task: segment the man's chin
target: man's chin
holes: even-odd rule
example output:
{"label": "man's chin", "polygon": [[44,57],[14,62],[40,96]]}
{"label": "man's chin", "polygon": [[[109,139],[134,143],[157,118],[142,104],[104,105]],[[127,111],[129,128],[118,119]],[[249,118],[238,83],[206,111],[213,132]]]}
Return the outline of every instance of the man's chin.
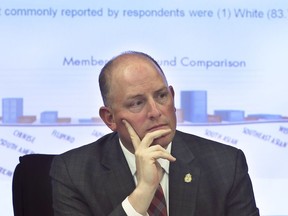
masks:
{"label": "man's chin", "polygon": [[151,146],[154,145],[159,145],[166,149],[167,147],[171,141],[167,141],[166,139],[162,138],[157,138],[159,139],[155,139],[151,145]]}

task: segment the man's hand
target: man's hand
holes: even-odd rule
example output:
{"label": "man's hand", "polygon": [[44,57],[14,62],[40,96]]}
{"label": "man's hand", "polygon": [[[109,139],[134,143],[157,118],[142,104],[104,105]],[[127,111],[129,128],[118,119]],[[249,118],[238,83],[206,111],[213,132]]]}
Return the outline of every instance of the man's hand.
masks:
{"label": "man's hand", "polygon": [[131,125],[125,120],[123,121],[130,135],[135,151],[136,168],[137,172],[136,174],[137,178],[137,184],[136,188],[133,192],[128,198],[129,201],[136,211],[142,214],[146,213],[149,206],[156,190],[162,178],[164,173],[162,168],[156,159],[162,158],[171,161],[177,160],[163,148],[159,145],[155,145],[151,146],[152,142],[156,139],[171,133],[171,129],[159,130],[155,131],[146,134],[141,141],[139,137]]}

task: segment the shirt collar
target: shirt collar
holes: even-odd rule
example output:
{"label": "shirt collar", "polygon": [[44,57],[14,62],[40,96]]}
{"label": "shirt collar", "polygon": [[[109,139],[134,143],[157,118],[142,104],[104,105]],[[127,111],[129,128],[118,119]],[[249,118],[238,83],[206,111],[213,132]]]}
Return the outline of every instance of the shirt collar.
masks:
{"label": "shirt collar", "polygon": [[[131,172],[133,176],[136,174],[136,168],[135,159],[135,155],[131,153],[131,152],[127,150],[119,138],[120,145],[125,157]],[[165,171],[168,175],[169,173],[169,168],[170,164],[168,160],[160,158],[158,161],[161,166]],[[171,143],[168,144],[166,151],[169,153],[171,153]]]}

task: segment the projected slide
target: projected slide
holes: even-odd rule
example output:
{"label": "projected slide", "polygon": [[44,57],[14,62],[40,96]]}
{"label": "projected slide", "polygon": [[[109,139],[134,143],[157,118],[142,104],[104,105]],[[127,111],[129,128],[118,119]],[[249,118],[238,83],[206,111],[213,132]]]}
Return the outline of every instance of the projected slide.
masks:
{"label": "projected slide", "polygon": [[167,1],[85,1],[81,2],[59,1],[26,2],[5,0],[0,2],[0,81],[0,182],[1,200],[5,200],[0,208],[5,210],[6,215],[13,215],[11,199],[11,185],[14,169],[18,162],[19,156],[35,153],[57,154],[94,141],[110,131],[99,118],[98,109],[103,104],[98,86],[98,76],[101,69],[110,58],[124,51],[131,50],[146,52],[156,59],[166,73],[169,84],[174,87],[178,129],[190,133],[242,149],[246,156],[258,206],[262,215],[288,215],[287,199],[288,189],[288,102],[287,98],[288,14],[288,6],[286,0],[266,1]]}

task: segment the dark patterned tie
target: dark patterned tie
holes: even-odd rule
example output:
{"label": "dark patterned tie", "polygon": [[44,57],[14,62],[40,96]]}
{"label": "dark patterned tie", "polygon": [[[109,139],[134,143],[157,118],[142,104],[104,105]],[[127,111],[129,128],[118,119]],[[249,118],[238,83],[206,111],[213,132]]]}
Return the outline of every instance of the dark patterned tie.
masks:
{"label": "dark patterned tie", "polygon": [[167,210],[166,203],[163,191],[161,186],[160,183],[156,191],[153,199],[148,209],[148,212],[149,216],[167,216]]}

